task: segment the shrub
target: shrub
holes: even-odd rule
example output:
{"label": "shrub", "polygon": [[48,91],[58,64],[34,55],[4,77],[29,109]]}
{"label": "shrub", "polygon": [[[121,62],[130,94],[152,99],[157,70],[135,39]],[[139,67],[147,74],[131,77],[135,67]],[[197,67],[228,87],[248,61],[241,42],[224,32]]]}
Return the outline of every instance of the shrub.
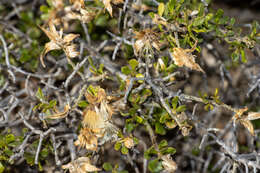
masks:
{"label": "shrub", "polygon": [[[26,6],[12,8],[16,13],[10,12],[7,4],[1,6],[0,14],[7,17],[0,21],[2,51],[0,82],[1,106],[0,110],[2,114],[0,153],[0,172],[24,168],[24,170],[37,169],[41,171],[97,172],[103,170],[109,172],[216,172],[231,171],[246,172],[260,169],[258,162],[259,157],[256,152],[259,148],[259,131],[254,128],[259,126],[260,113],[257,105],[259,96],[255,89],[259,86],[259,76],[253,77],[250,72],[253,60],[249,58],[252,52],[257,54],[260,34],[258,22],[251,23],[249,28],[239,27],[234,18],[225,17],[222,9],[215,11],[211,10],[209,1],[186,0],[152,1],[137,2],[118,0],[88,1],[79,0],[47,0],[45,4],[26,2],[35,10],[28,10]],[[252,85],[243,89],[244,83],[251,80]],[[247,98],[243,97],[247,89]],[[25,127],[24,133],[19,132]]]}

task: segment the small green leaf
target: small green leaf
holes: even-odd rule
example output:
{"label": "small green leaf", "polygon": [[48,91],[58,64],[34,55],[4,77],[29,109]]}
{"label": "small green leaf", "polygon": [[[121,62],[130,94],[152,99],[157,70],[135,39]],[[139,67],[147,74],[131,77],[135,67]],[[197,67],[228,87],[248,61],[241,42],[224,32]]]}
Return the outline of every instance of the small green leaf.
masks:
{"label": "small green leaf", "polygon": [[15,141],[15,136],[13,134],[9,134],[5,136],[5,140],[7,144],[12,142]]}
{"label": "small green leaf", "polygon": [[215,18],[215,22],[218,23],[219,23],[221,17],[223,16],[224,12],[222,9],[218,9],[218,11],[216,13]]}
{"label": "small green leaf", "polygon": [[132,70],[135,70],[136,66],[137,67],[139,63],[136,59],[132,59],[129,61],[129,65],[130,65]]}
{"label": "small green leaf", "polygon": [[234,51],[231,55],[233,61],[235,61],[235,62],[239,60],[239,55],[237,51]]}
{"label": "small green leaf", "polygon": [[140,124],[143,123],[144,119],[143,121],[143,118],[139,116],[135,116],[135,118],[136,122]]}
{"label": "small green leaf", "polygon": [[176,153],[176,149],[172,147],[167,147],[169,148],[162,149],[161,152],[163,155],[170,154],[175,154]]}
{"label": "small green leaf", "polygon": [[81,108],[85,108],[89,105],[88,104],[85,100],[82,100],[78,102],[78,106]]}
{"label": "small green leaf", "polygon": [[41,101],[44,101],[45,99],[44,95],[40,87],[39,87],[37,92],[35,96]]}
{"label": "small green leaf", "polygon": [[30,55],[30,53],[28,49],[21,49],[20,52],[21,50],[21,55],[19,60],[22,64],[23,63],[30,61],[31,57],[32,59],[32,55]]}
{"label": "small green leaf", "polygon": [[46,158],[49,154],[49,150],[47,148],[43,148],[40,153],[41,157]]}
{"label": "small green leaf", "polygon": [[230,20],[230,24],[232,27],[235,23],[235,18],[232,17]]}
{"label": "small green leaf", "polygon": [[9,157],[13,155],[14,154],[13,151],[8,148],[5,148],[4,151],[5,155],[7,155]]}
{"label": "small green leaf", "polygon": [[[144,78],[144,75],[140,73],[138,73],[137,75],[136,73],[136,78]],[[143,81],[142,80],[138,80],[139,83],[143,83]]]}
{"label": "small green leaf", "polygon": [[158,15],[161,16],[163,15],[165,8],[165,7],[164,3],[160,3],[158,7]]}
{"label": "small green leaf", "polygon": [[27,164],[32,165],[34,165],[34,156],[29,153],[25,152],[24,155],[25,161],[26,159]]}
{"label": "small green leaf", "polygon": [[248,62],[247,61],[245,54],[245,53],[244,49],[240,49],[241,57],[241,61],[244,63]]}
{"label": "small green leaf", "polygon": [[182,112],[186,110],[186,105],[182,105],[178,106],[178,108],[176,110],[177,113]]}
{"label": "small green leaf", "polygon": [[103,169],[106,171],[111,171],[113,168],[111,164],[109,162],[105,162],[103,165]]}
{"label": "small green leaf", "polygon": [[122,73],[126,75],[132,74],[131,73],[131,71],[128,66],[123,66],[121,69]]}
{"label": "small green leaf", "polygon": [[199,26],[203,24],[205,20],[205,17],[203,16],[201,17],[199,17],[195,18],[195,19],[192,24],[194,26]]}
{"label": "small green leaf", "polygon": [[148,165],[148,168],[151,172],[156,173],[162,171],[163,167],[162,168],[162,163],[157,159],[150,161]]}
{"label": "small green leaf", "polygon": [[166,140],[162,140],[159,144],[159,149],[161,149],[168,146],[168,142]]}
{"label": "small green leaf", "polygon": [[56,106],[57,101],[55,100],[51,100],[49,103],[49,107],[52,108]]}
{"label": "small green leaf", "polygon": [[121,147],[122,146],[121,142],[117,141],[119,142],[116,142],[115,146],[114,144],[114,148],[117,152]]}
{"label": "small green leaf", "polygon": [[177,106],[179,98],[177,96],[173,98],[172,101],[172,106],[174,110],[178,107]]}
{"label": "small green leaf", "polygon": [[207,22],[213,18],[215,16],[211,13],[208,13],[205,18],[205,22]]}
{"label": "small green leaf", "polygon": [[158,122],[156,122],[155,127],[155,131],[157,134],[164,135],[166,134],[166,130],[164,129],[163,125]]}
{"label": "small green leaf", "polygon": [[130,123],[127,123],[126,125],[126,129],[128,133],[132,133],[131,132],[134,128],[134,124]]}
{"label": "small green leaf", "polygon": [[122,145],[121,152],[123,154],[128,154],[129,151],[127,147],[123,146]]}
{"label": "small green leaf", "polygon": [[134,137],[133,140],[135,145],[137,145],[139,142],[138,138]]}
{"label": "small green leaf", "polygon": [[94,20],[95,25],[101,27],[105,27],[107,25],[108,21],[108,17],[105,15],[101,15]]}
{"label": "small green leaf", "polygon": [[155,155],[159,153],[154,149],[153,145],[152,147],[151,147],[144,152],[144,157],[147,159],[149,159],[151,155]]}
{"label": "small green leaf", "polygon": [[0,163],[0,173],[3,173],[5,169],[5,168],[1,162]]}

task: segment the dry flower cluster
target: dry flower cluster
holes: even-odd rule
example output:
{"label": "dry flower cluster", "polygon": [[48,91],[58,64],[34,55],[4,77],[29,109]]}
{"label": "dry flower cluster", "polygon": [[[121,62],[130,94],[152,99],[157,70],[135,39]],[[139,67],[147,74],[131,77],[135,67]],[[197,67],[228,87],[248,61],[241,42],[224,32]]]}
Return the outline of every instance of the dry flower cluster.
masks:
{"label": "dry flower cluster", "polygon": [[107,97],[105,92],[103,88],[97,87],[96,86],[95,90],[97,90],[96,93],[90,93],[88,90],[85,94],[86,99],[90,103],[84,111],[83,114],[82,128],[78,137],[78,139],[75,143],[75,145],[80,145],[78,146],[84,147],[89,150],[96,151],[98,146],[98,144],[103,144],[108,141],[117,139],[117,129],[110,121],[112,117],[113,112],[111,107],[107,104]]}

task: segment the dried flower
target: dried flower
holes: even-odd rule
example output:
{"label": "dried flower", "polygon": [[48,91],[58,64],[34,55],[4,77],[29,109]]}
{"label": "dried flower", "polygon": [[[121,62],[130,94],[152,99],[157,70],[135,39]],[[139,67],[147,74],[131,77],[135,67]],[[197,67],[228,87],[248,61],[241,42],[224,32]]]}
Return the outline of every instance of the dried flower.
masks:
{"label": "dried flower", "polygon": [[172,159],[170,155],[165,155],[161,157],[162,161],[163,159],[162,164],[164,168],[167,172],[172,173],[176,171],[177,169],[177,165]]}
{"label": "dried flower", "polygon": [[112,139],[117,139],[117,134],[118,130],[116,126],[109,122],[112,116],[113,112],[112,108],[107,104],[107,99],[106,95],[105,90],[101,88],[98,86],[96,87],[90,86],[85,95],[86,98],[90,104],[84,111],[83,114],[83,120],[82,122],[83,128],[80,132],[78,139],[75,143],[75,145],[78,145],[83,146],[87,149],[92,150],[96,150],[99,143],[100,146],[101,145],[108,141]]}
{"label": "dried flower", "polygon": [[203,73],[205,73],[203,69],[195,62],[195,56],[190,53],[193,52],[195,47],[192,49],[175,48],[173,48],[172,57],[174,62],[177,66],[182,67],[184,66],[190,68],[190,69],[199,71]]}
{"label": "dried flower", "polygon": [[88,172],[101,171],[101,170],[102,169],[98,168],[90,163],[90,159],[87,157],[79,157],[79,158],[67,164],[62,166],[62,169],[69,169],[70,173],[84,173]]}
{"label": "dried flower", "polygon": [[72,20],[79,20],[84,23],[87,23],[91,21],[96,16],[96,12],[91,10],[81,9],[83,8],[79,9],[79,12],[74,12],[70,7],[66,7],[65,9],[66,13],[66,15],[62,18],[67,21]]}
{"label": "dried flower", "polygon": [[91,129],[87,128],[82,128],[80,132],[80,136],[79,134],[78,139],[74,144],[77,146],[83,147],[89,150],[96,151],[98,146],[98,138],[97,134],[101,133],[97,131],[92,131]]}
{"label": "dried flower", "polygon": [[113,17],[112,13],[113,11],[111,3],[115,4],[118,5],[116,4],[120,4],[124,3],[124,0],[102,0],[106,10],[108,11],[111,17]]}
{"label": "dried flower", "polygon": [[133,37],[137,39],[134,44],[134,47],[137,53],[142,53],[141,50],[144,49],[152,49],[152,47],[159,51],[161,46],[160,42],[159,41],[159,34],[150,29],[146,29],[140,32],[134,31],[135,37]]}
{"label": "dried flower", "polygon": [[128,137],[124,138],[123,140],[125,147],[129,148],[129,149],[133,147],[134,145],[134,140],[132,138]]}
{"label": "dried flower", "polygon": [[90,109],[86,109],[83,114],[84,118],[82,122],[83,126],[85,126],[92,129],[99,128],[104,128],[105,126],[105,121],[103,117],[95,111]]}
{"label": "dried flower", "polygon": [[85,6],[84,0],[70,0],[70,3],[74,5],[72,6],[77,10],[79,10],[86,7]]}
{"label": "dried flower", "polygon": [[233,122],[235,122],[239,121],[251,134],[251,135],[255,136],[254,129],[253,125],[250,120],[252,120],[259,119],[260,117],[260,113],[254,112],[250,112],[245,116],[242,115],[249,109],[246,107],[244,108],[235,110],[235,114],[232,118]]}
{"label": "dried flower", "polygon": [[55,26],[51,21],[47,24],[49,24],[49,30],[46,29],[42,27],[40,27],[44,32],[50,40],[51,41],[47,43],[46,42],[45,47],[41,55],[40,59],[43,66],[46,67],[44,63],[43,58],[48,52],[52,50],[56,50],[63,49],[68,58],[72,58],[78,56],[79,54],[79,53],[76,49],[76,45],[72,43],[71,43],[75,38],[79,36],[79,34],[68,34],[63,37],[63,32],[62,28],[58,33]]}

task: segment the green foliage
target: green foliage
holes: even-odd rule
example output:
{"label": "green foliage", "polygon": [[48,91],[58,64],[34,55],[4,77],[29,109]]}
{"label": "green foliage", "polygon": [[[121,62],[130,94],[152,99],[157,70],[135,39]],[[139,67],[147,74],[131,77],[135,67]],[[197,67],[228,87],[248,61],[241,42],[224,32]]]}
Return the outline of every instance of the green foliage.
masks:
{"label": "green foliage", "polygon": [[104,73],[103,68],[104,70],[104,65],[102,64],[100,64],[98,68],[94,65],[92,58],[89,57],[88,59],[91,66],[90,71],[95,75],[102,75]]}
{"label": "green foliage", "polygon": [[4,165],[0,162],[0,173],[3,173],[5,169]]}
{"label": "green foliage", "polygon": [[118,164],[114,165],[114,168],[113,165],[111,163],[107,162],[103,163],[103,166],[102,166],[105,171],[111,171],[113,173],[128,173],[128,171],[124,170],[119,170],[119,166],[117,165]]}
{"label": "green foliage", "polygon": [[13,150],[19,146],[22,142],[23,140],[23,136],[25,131],[24,130],[21,136],[15,136],[9,129],[7,133],[0,133],[0,172],[3,172],[6,168],[6,166],[13,163],[9,160],[12,155],[14,154]]}
{"label": "green foliage", "polygon": [[[174,20],[177,27],[183,26],[182,28],[185,32],[179,35],[179,41],[182,47],[186,47],[187,44],[193,47],[193,41],[197,41],[201,42],[204,40],[201,36],[201,32],[212,36],[212,38],[216,38],[220,41],[225,41],[229,46],[231,52],[231,56],[232,60],[236,61],[247,62],[246,54],[245,53],[245,49],[252,48],[257,40],[258,26],[259,25],[256,21],[252,23],[252,27],[250,35],[242,35],[240,28],[235,27],[235,19],[224,16],[224,11],[221,9],[214,13],[209,13],[203,3],[200,3],[196,1],[189,1],[181,0],[179,1],[175,0],[171,0],[165,4],[160,3],[157,10],[158,15],[164,17],[169,23],[167,23],[166,30],[171,30],[170,24]],[[167,31],[167,34],[162,33],[162,38],[166,38],[170,45],[174,47],[176,46],[176,41],[171,32],[170,35]],[[162,24],[159,22],[158,27],[161,31],[165,31],[165,29],[162,29]],[[150,13],[150,15],[153,19],[155,17],[154,13]],[[197,11],[197,14],[193,14],[191,13]],[[197,47],[197,52],[201,48]]]}
{"label": "green foliage", "polygon": [[51,100],[48,102],[46,97],[44,95],[40,87],[39,87],[35,95],[38,99],[39,99],[40,103],[36,105],[33,109],[34,111],[38,109],[39,110],[41,110],[41,112],[49,114],[51,114],[51,112],[50,111],[55,109],[56,107],[57,101],[55,100]]}
{"label": "green foliage", "polygon": [[159,172],[163,170],[162,163],[158,160],[160,159],[156,159],[149,161],[148,166],[149,171],[154,172],[152,173],[156,173]]}

